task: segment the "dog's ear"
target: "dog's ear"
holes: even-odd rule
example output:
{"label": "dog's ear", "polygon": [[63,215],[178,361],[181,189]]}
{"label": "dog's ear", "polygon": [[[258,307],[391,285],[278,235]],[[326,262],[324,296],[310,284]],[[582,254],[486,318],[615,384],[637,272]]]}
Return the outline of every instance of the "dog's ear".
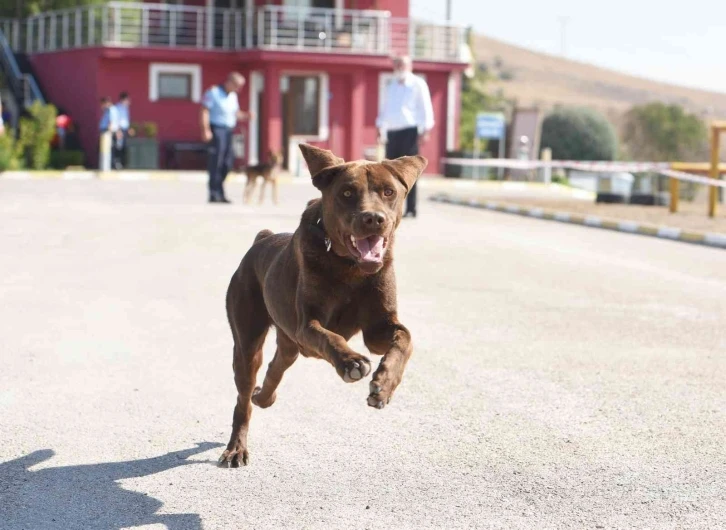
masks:
{"label": "dog's ear", "polygon": [[315,185],[319,187],[315,181],[315,177],[324,170],[344,163],[344,160],[334,155],[331,151],[319,148],[306,144],[298,144],[309,169]]}
{"label": "dog's ear", "polygon": [[416,181],[428,164],[428,160],[420,155],[414,156],[406,156],[397,158],[393,160],[382,161],[382,165],[387,169],[406,187],[407,193],[411,190]]}

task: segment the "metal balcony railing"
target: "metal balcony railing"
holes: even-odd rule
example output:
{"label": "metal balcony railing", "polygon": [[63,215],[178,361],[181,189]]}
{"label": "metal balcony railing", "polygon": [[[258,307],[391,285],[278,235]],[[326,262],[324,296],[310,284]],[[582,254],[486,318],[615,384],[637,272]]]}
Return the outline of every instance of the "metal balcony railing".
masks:
{"label": "metal balcony railing", "polygon": [[45,103],[44,99],[36,82],[32,75],[21,72],[16,60],[11,44],[6,38],[4,29],[5,25],[0,23],[0,70],[5,76],[6,82],[18,104],[23,106],[28,107],[37,101],[41,103]]}
{"label": "metal balcony railing", "polygon": [[221,50],[268,49],[291,51],[377,55],[407,54],[416,60],[459,62],[465,60],[462,51],[466,30],[459,26],[424,23],[404,18],[393,18],[388,11],[309,8],[268,5],[253,9],[227,9],[132,2],[112,2],[102,6],[89,6],[43,13],[24,20],[0,20],[0,26],[14,50],[34,53],[95,46],[130,47],[166,47]]}

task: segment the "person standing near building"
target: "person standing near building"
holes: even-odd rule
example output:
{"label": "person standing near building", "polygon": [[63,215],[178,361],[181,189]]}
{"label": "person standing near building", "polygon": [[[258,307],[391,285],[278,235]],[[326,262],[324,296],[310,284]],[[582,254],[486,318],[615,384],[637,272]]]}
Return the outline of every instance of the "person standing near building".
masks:
{"label": "person standing near building", "polygon": [[130,97],[126,91],[120,93],[118,101],[115,106],[118,119],[118,129],[114,135],[113,150],[113,167],[118,170],[123,168],[126,164],[127,144],[128,137],[134,133],[130,126]]}
{"label": "person standing near building", "polygon": [[104,96],[101,100],[101,110],[102,114],[99,124],[100,143],[99,156],[99,168],[104,171],[111,169],[111,165],[113,137],[119,129],[118,122],[118,117],[116,108],[112,103],[111,98]]}
{"label": "person standing near building", "polygon": [[232,138],[234,129],[238,121],[251,118],[251,114],[240,110],[237,92],[245,85],[245,79],[239,72],[231,72],[223,84],[215,86],[206,91],[204,95],[200,115],[203,140],[208,143],[209,203],[230,203],[224,192],[223,184],[226,177],[233,164]]}
{"label": "person standing near building", "polygon": [[[408,56],[394,58],[394,79],[386,88],[376,123],[380,142],[386,137],[386,159],[392,159],[404,156],[410,156],[419,154],[419,147],[429,140],[430,132],[434,125],[433,109],[429,89],[425,81],[412,73],[412,63]],[[407,195],[405,216],[416,216],[416,183]]]}

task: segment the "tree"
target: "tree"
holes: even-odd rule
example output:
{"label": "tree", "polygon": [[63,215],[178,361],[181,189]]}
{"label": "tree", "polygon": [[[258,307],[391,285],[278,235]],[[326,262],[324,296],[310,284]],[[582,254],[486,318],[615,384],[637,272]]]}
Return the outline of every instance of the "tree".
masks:
{"label": "tree", "polygon": [[633,107],[625,116],[623,131],[623,140],[630,156],[637,160],[660,161],[695,161],[705,157],[707,146],[707,130],[705,125],[697,115],[687,113],[680,105],[668,105],[658,102]]}
{"label": "tree", "polygon": [[556,109],[545,118],[542,125],[541,140],[541,146],[551,148],[553,159],[558,160],[614,160],[617,154],[618,141],[614,128],[604,116],[590,109],[571,107],[561,107]]}
{"label": "tree", "polygon": [[[490,95],[486,89],[486,84],[491,81],[491,76],[481,68],[475,66],[473,78],[462,74],[461,108],[460,119],[460,148],[464,150],[473,150],[477,113],[485,111],[499,111],[504,109],[506,102],[501,95]],[[473,33],[469,31],[468,39],[471,51],[473,49],[472,43]],[[471,60],[475,63],[473,56]]]}
{"label": "tree", "polygon": [[108,3],[108,0],[19,0],[7,1],[0,1],[0,18],[23,18],[52,10],[66,9],[91,5]]}

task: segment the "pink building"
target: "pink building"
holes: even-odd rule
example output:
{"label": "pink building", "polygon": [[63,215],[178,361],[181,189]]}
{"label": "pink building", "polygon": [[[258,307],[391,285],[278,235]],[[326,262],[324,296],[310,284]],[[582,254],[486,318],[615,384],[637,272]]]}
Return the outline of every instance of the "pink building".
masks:
{"label": "pink building", "polygon": [[362,158],[366,149],[375,145],[375,123],[381,92],[390,78],[391,55],[408,54],[414,59],[414,72],[424,76],[430,88],[436,120],[431,142],[421,152],[430,159],[429,173],[440,172],[439,159],[457,146],[460,82],[464,64],[464,30],[456,26],[418,22],[409,18],[409,0],[172,0],[164,3],[127,2],[46,13],[21,21],[4,21],[3,29],[15,52],[25,55],[48,100],[67,110],[80,126],[81,142],[91,164],[97,159],[97,126],[100,116],[98,101],[103,94],[115,98],[122,89],[130,93],[132,100],[132,121],[156,122],[161,146],[173,142],[197,142],[200,138],[198,110],[202,92],[236,69],[249,80],[239,98],[242,108],[253,111],[257,118],[239,126],[247,163],[256,163],[267,150],[283,150],[289,168],[298,163],[296,143],[303,141],[330,149],[347,159]]}

